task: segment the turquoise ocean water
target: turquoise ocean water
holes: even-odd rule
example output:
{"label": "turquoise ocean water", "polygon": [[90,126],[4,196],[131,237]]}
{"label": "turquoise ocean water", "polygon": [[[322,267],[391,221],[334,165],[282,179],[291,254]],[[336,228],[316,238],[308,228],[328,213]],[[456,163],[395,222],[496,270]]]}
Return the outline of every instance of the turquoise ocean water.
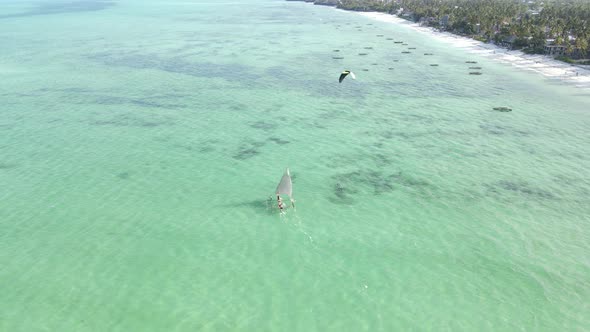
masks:
{"label": "turquoise ocean water", "polygon": [[[502,331],[580,331],[590,329],[590,92],[467,53],[405,27],[373,21],[357,14],[312,5],[274,0],[218,1],[3,1],[0,9],[0,331],[388,331],[427,330]],[[268,200],[287,165],[292,171],[297,208],[281,218]],[[343,68],[355,71],[358,80],[336,81]],[[468,75],[469,66],[481,66],[482,76]],[[513,108],[508,114],[491,110],[497,105]]]}

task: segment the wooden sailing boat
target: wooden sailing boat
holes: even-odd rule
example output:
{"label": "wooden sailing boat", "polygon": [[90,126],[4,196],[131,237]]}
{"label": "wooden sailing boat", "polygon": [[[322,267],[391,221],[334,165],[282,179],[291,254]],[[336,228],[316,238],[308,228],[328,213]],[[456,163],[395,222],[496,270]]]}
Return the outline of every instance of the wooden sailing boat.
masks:
{"label": "wooden sailing boat", "polygon": [[284,204],[283,206],[281,195],[286,195],[289,197],[292,207],[294,207],[294,200],[292,196],[292,182],[290,174],[289,168],[287,168],[280,181],[276,189],[275,193],[277,196],[277,202],[281,211],[284,209]]}

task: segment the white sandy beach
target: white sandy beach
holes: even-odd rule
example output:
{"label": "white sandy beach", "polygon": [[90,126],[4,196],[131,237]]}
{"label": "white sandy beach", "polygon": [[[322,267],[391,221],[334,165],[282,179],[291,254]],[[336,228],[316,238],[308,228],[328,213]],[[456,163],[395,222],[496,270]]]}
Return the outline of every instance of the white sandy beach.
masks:
{"label": "white sandy beach", "polygon": [[549,56],[526,54],[520,51],[515,50],[511,51],[492,44],[485,43],[469,38],[456,35],[446,32],[440,32],[428,27],[424,27],[393,15],[377,12],[359,12],[360,15],[384,22],[404,25],[418,32],[429,34],[434,37],[442,41],[447,42],[457,48],[463,49],[467,52],[487,57],[497,61],[510,64],[515,67],[520,69],[534,71],[546,77],[573,84],[577,87],[590,89],[590,69],[572,65],[556,60]]}

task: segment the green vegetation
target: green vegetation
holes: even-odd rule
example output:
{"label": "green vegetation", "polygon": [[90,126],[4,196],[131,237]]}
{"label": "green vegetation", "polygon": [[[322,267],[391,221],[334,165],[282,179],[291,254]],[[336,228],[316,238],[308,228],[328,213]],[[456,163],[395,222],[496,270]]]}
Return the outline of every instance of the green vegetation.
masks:
{"label": "green vegetation", "polygon": [[[515,49],[522,49],[532,53],[543,53],[545,45],[553,44],[565,47],[563,53],[571,57],[583,58],[588,55],[590,40],[590,0],[536,0],[530,1],[512,0],[342,0],[336,6],[340,8],[357,11],[376,11],[397,14],[402,17],[424,25],[489,42],[493,42]],[[316,0],[325,4],[326,0]]]}
{"label": "green vegetation", "polygon": [[554,58],[557,60],[562,61],[567,63],[574,64],[575,62],[574,60],[566,56],[558,56]]}

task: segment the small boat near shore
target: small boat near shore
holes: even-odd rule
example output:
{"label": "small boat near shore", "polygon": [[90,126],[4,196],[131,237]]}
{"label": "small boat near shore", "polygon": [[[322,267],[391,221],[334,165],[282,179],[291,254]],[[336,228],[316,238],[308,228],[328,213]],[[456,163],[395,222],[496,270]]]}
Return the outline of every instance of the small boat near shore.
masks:
{"label": "small boat near shore", "polygon": [[481,67],[469,67],[469,69],[474,69],[479,70],[483,68]]}
{"label": "small boat near shore", "polygon": [[493,109],[494,111],[505,112],[510,112],[513,110],[510,108],[505,106],[501,106],[499,107],[494,107]]}
{"label": "small boat near shore", "polygon": [[469,72],[469,75],[482,75],[482,73],[480,72]]}
{"label": "small boat near shore", "polygon": [[465,63],[475,64],[478,62],[476,61],[466,61]]}

